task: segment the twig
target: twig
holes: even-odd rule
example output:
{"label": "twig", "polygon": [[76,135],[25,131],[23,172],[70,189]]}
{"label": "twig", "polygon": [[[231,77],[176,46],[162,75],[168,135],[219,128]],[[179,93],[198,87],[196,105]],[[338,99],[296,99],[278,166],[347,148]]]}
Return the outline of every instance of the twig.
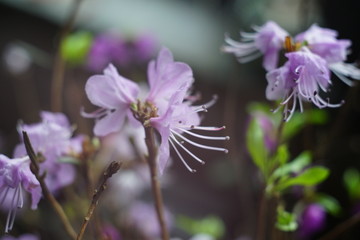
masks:
{"label": "twig", "polygon": [[169,234],[166,225],[164,217],[163,203],[159,180],[158,177],[158,170],[156,158],[157,158],[157,148],[155,144],[154,131],[155,130],[151,127],[145,127],[145,140],[148,150],[148,162],[151,176],[151,180],[152,190],[155,202],[155,207],[160,227],[161,230],[162,240],[169,240]]}
{"label": "twig", "polygon": [[43,196],[47,199],[60,219],[67,233],[72,239],[76,239],[76,233],[73,228],[69,220],[62,207],[49,190],[44,180],[45,174],[40,175],[40,169],[38,163],[37,157],[34,151],[29,138],[26,132],[22,130],[24,142],[27,153],[31,161],[31,165],[30,166],[31,170],[40,184],[42,191]]}
{"label": "twig", "polygon": [[52,77],[51,100],[51,107],[52,111],[56,112],[60,112],[62,108],[62,102],[63,86],[64,78],[65,62],[61,55],[61,44],[66,37],[70,32],[81,4],[82,0],[74,0],[71,12],[70,12],[66,22],[64,26],[61,31],[60,36],[59,42],[55,58],[53,75]]}
{"label": "twig", "polygon": [[320,240],[325,240],[338,239],[338,238],[341,234],[345,232],[352,227],[357,224],[360,223],[360,213],[357,213],[350,218],[343,222],[337,226],[332,230],[322,237],[321,236]]}
{"label": "twig", "polygon": [[100,197],[106,188],[107,186],[107,181],[113,174],[117,173],[120,168],[122,164],[121,162],[117,162],[113,161],[108,167],[103,174],[103,175],[99,184],[99,186],[94,192],[92,200],[87,213],[85,217],[81,228],[77,236],[76,240],[80,240],[82,239],[85,232],[87,226],[92,216],[100,198]]}

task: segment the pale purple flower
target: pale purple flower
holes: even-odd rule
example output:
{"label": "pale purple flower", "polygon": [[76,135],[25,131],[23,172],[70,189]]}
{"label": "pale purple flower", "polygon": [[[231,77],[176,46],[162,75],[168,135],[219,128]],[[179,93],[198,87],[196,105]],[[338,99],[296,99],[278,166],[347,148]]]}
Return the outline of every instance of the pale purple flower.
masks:
{"label": "pale purple flower", "polygon": [[[202,106],[191,106],[194,97],[189,96],[189,90],[193,82],[193,77],[192,70],[187,64],[175,61],[171,52],[167,48],[162,48],[156,60],[150,62],[148,66],[148,81],[150,89],[144,100],[136,99],[140,89],[135,83],[122,77],[117,73],[115,68],[111,65],[105,71],[105,75],[100,75],[91,77],[86,84],[85,90],[91,102],[101,108],[90,114],[83,113],[83,116],[95,118],[97,119],[94,130],[95,135],[103,136],[120,130],[126,117],[132,122],[135,118],[143,123],[145,126],[149,124],[159,132],[161,137],[161,142],[159,154],[159,166],[160,172],[162,172],[169,157],[169,143],[174,147],[176,152],[189,170],[194,171],[185,162],[174,145],[179,145],[182,149],[194,158],[202,162],[188,150],[183,146],[182,141],[187,142],[197,147],[227,152],[226,149],[207,146],[196,143],[182,136],[181,133],[186,133],[195,137],[213,140],[219,140],[228,139],[228,137],[209,137],[193,133],[189,131],[193,129],[208,130],[220,130],[224,128],[206,127],[199,127],[200,119],[197,112],[206,110],[214,101]],[[130,108],[135,112],[133,117]],[[148,116],[140,116],[139,112]],[[181,143],[177,140],[182,137]]]}
{"label": "pale purple flower", "polygon": [[40,185],[38,181],[30,169],[30,160],[28,156],[21,158],[17,158],[11,159],[4,155],[0,154],[0,205],[2,205],[6,197],[11,199],[11,203],[8,210],[8,214],[5,229],[5,233],[12,229],[14,222],[16,214],[17,208],[22,208],[24,203],[23,194],[23,189],[31,194],[32,202],[31,208],[36,209],[39,201],[42,195]]}
{"label": "pale purple flower", "polygon": [[315,203],[314,203],[307,205],[303,212],[299,220],[299,234],[301,239],[306,239],[310,238],[316,233],[320,231],[325,227],[326,219],[326,212],[323,206],[320,205]]}
{"label": "pale purple flower", "polygon": [[86,84],[85,89],[87,95],[91,103],[99,107],[97,110],[89,114],[82,111],[82,116],[96,119],[94,130],[94,134],[98,136],[104,136],[112,132],[119,131],[121,128],[127,115],[131,114],[130,105],[136,102],[136,98],[140,89],[137,84],[119,75],[115,67],[110,64],[104,71],[104,75],[96,75],[89,78]]}
{"label": "pale purple flower", "polygon": [[129,60],[128,48],[125,41],[121,38],[108,34],[98,34],[94,39],[91,47],[88,54],[87,61],[87,67],[93,71],[99,71],[104,68],[110,63],[113,62],[122,65],[126,64]]}
{"label": "pale purple flower", "polygon": [[102,227],[102,232],[103,238],[101,239],[112,240],[120,240],[122,239],[121,235],[117,229],[114,226],[107,224],[106,225]]}
{"label": "pale purple flower", "polygon": [[[268,72],[266,76],[268,83],[266,91],[266,97],[270,100],[282,100],[280,105],[285,105],[284,112],[284,119],[289,121],[296,108],[298,103],[301,112],[303,110],[302,101],[310,101],[318,107],[320,108],[329,107],[338,107],[342,105],[342,102],[338,104],[333,104],[329,103],[329,99],[324,99],[319,95],[320,91],[327,92],[330,84],[331,84],[330,73],[325,60],[319,56],[311,52],[304,46],[301,51],[292,52],[285,54],[288,59],[285,65],[277,69]],[[288,103],[293,104],[289,109]]]}
{"label": "pale purple flower", "polygon": [[132,56],[134,61],[139,62],[143,62],[147,61],[154,56],[156,51],[158,47],[158,43],[156,40],[154,35],[148,34],[143,34],[141,35],[136,37],[136,38],[133,42]]}
{"label": "pale purple flower", "polygon": [[[40,123],[30,124],[29,125],[23,124],[19,126],[19,133],[26,131],[29,137],[35,152],[40,153],[44,156],[45,160],[44,162],[40,163],[40,172],[46,172],[46,176],[45,181],[51,192],[55,192],[61,188],[70,184],[75,180],[75,169],[73,165],[68,163],[64,163],[59,161],[61,157],[71,155],[78,153],[82,150],[78,143],[79,139],[72,139],[73,130],[64,114],[60,113],[54,113],[43,111],[41,114],[42,121]],[[24,144],[22,143],[15,148],[14,155],[16,157],[26,156],[26,152]]]}
{"label": "pale purple flower", "polygon": [[[157,218],[155,210],[152,204],[144,203],[146,202],[136,201],[130,207],[128,213],[128,219],[130,224],[145,235],[151,239],[156,239],[160,236],[161,230]],[[173,224],[173,217],[169,211],[165,207],[164,212],[164,217],[167,227],[171,228]]]}
{"label": "pale purple flower", "polygon": [[245,63],[255,59],[263,54],[264,55],[263,66],[267,71],[273,70],[277,67],[279,55],[279,52],[283,47],[285,39],[289,34],[273,21],[270,21],[260,27],[254,27],[255,33],[240,32],[241,38],[239,42],[233,40],[227,36],[225,37],[225,41],[228,45],[222,47],[223,51],[229,53],[233,53],[238,59],[240,63]]}
{"label": "pale purple flower", "polygon": [[314,24],[306,31],[296,36],[295,39],[298,42],[304,42],[304,45],[306,45],[310,51],[316,54],[325,59],[328,64],[328,68],[345,83],[351,86],[353,84],[349,78],[360,80],[360,70],[352,64],[343,62],[346,61],[348,53],[350,52],[349,48],[351,45],[351,41],[347,39],[337,39],[338,33],[334,30],[320,27]]}
{"label": "pale purple flower", "polygon": [[32,234],[24,234],[18,237],[15,237],[7,235],[0,238],[0,240],[39,240],[41,239],[37,236]]}
{"label": "pale purple flower", "polygon": [[305,42],[310,51],[318,55],[327,61],[328,64],[334,63],[341,62],[345,61],[348,53],[348,49],[351,45],[351,41],[346,39],[340,39],[342,40],[337,39],[338,34],[335,30],[324,28],[322,28],[315,24],[313,24],[308,30],[296,36],[295,39],[296,42]]}

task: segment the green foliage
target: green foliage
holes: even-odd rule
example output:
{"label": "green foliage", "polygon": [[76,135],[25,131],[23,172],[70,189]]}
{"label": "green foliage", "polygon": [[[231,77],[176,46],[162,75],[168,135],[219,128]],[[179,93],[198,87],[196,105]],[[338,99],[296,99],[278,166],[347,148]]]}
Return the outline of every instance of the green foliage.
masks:
{"label": "green foliage", "polygon": [[344,184],[348,192],[350,198],[354,200],[356,200],[360,199],[360,174],[358,170],[353,168],[349,168],[351,169],[347,169],[344,174],[343,177]]}
{"label": "green foliage", "polygon": [[280,181],[277,187],[279,191],[283,190],[291,186],[299,185],[300,186],[313,186],[320,183],[325,180],[328,176],[329,175],[329,171],[327,168],[319,166],[315,166],[315,167],[308,168],[298,175],[294,177],[290,177],[284,178]]}
{"label": "green foliage", "polygon": [[208,216],[205,218],[199,220],[190,218],[190,217],[185,216],[181,215],[177,217],[177,225],[178,227],[191,235],[200,234],[200,233],[207,234],[214,237],[215,238],[220,238],[224,235],[225,231],[225,227],[224,224],[221,219],[215,216]]}
{"label": "green foliage", "polygon": [[72,64],[80,64],[84,62],[92,43],[92,37],[91,33],[81,31],[83,32],[77,32],[67,36],[62,42],[61,45],[61,55],[65,61],[66,61]]}
{"label": "green foliage", "polygon": [[276,227],[281,230],[284,231],[289,232],[297,230],[298,224],[296,221],[296,215],[292,213],[290,213],[286,211],[281,208],[278,208],[277,214],[277,218]]}
{"label": "green foliage", "polygon": [[336,199],[329,195],[321,193],[317,193],[315,197],[314,201],[323,206],[327,212],[331,214],[331,215],[338,216],[341,211],[341,207],[339,203]]}
{"label": "green foliage", "polygon": [[264,134],[260,126],[256,120],[252,120],[249,125],[246,138],[247,148],[251,156],[254,163],[261,171],[264,175],[268,175],[266,173],[267,170],[266,167],[266,162],[268,158],[268,152],[264,142]]}
{"label": "green foliage", "polygon": [[305,151],[302,153],[292,161],[284,165],[283,165],[275,170],[272,176],[276,178],[289,175],[289,174],[294,173],[292,174],[297,174],[310,164],[311,160],[311,153],[307,151]]}

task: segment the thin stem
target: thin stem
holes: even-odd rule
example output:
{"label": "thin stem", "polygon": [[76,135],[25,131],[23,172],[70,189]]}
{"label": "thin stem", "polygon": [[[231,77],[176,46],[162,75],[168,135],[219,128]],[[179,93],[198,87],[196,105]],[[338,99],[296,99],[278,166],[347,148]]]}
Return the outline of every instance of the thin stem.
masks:
{"label": "thin stem", "polygon": [[350,228],[355,226],[356,224],[360,223],[360,213],[357,213],[347,220],[343,222],[334,228],[333,229],[333,230],[327,233],[327,234],[320,238],[320,240],[327,240],[338,239],[339,236],[343,233],[350,229]]}
{"label": "thin stem", "polygon": [[88,224],[90,220],[93,215],[94,211],[98,204],[100,197],[106,188],[108,179],[114,174],[118,172],[122,164],[121,162],[115,162],[114,160],[104,172],[100,181],[99,186],[94,192],[92,200],[87,213],[84,219],[83,223],[79,232],[76,238],[76,240],[81,240],[83,237]]}
{"label": "thin stem", "polygon": [[61,31],[60,36],[58,47],[55,58],[53,75],[52,77],[51,100],[51,107],[52,111],[56,112],[60,112],[62,108],[62,102],[63,86],[64,80],[65,62],[61,55],[61,44],[70,32],[74,23],[77,14],[81,4],[82,0],[74,0],[73,5],[66,22],[64,26]]}
{"label": "thin stem", "polygon": [[31,170],[40,184],[42,191],[43,196],[49,201],[50,205],[51,205],[61,221],[67,233],[71,238],[75,240],[76,238],[76,233],[62,207],[49,190],[44,180],[45,176],[45,174],[40,175],[40,169],[38,163],[37,157],[33,149],[29,138],[26,132],[24,130],[23,132],[23,136],[25,147],[31,161]]}
{"label": "thin stem", "polygon": [[169,234],[166,225],[164,217],[164,211],[162,195],[161,191],[160,184],[158,177],[157,157],[157,148],[155,142],[154,129],[151,127],[145,127],[145,140],[148,150],[149,155],[148,156],[148,161],[151,177],[151,182],[153,195],[155,202],[155,207],[161,231],[162,240],[169,240]]}

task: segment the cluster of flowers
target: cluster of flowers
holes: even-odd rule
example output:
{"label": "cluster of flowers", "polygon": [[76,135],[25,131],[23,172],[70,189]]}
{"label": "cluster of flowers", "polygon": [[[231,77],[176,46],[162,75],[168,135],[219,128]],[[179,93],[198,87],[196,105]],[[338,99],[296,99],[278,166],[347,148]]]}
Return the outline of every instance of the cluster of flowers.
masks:
{"label": "cluster of flowers", "polygon": [[[64,114],[60,113],[44,112],[41,112],[42,122],[28,125],[23,124],[18,126],[21,139],[22,137],[22,131],[26,131],[31,141],[35,152],[39,155],[42,160],[39,164],[40,175],[46,173],[44,180],[48,187],[49,191],[55,194],[62,188],[72,183],[75,178],[75,169],[73,165],[69,163],[61,162],[60,159],[65,156],[71,156],[75,157],[82,152],[82,136],[72,138],[73,130]],[[15,148],[13,160],[0,153],[0,206],[8,211],[8,215],[5,227],[5,233],[12,229],[16,215],[17,209],[22,207],[26,198],[23,197],[23,190],[27,191],[31,196],[32,203],[31,206],[35,210],[42,196],[42,191],[39,182],[31,170],[31,162],[26,152],[24,143],[21,143]]]}
{"label": "cluster of flowers", "polygon": [[[196,172],[186,162],[179,150],[179,148],[188,154],[197,161],[203,164],[204,162],[183,145],[187,143],[199,148],[227,152],[225,148],[213,147],[195,142],[182,134],[186,134],[196,138],[211,140],[226,140],[230,137],[217,137],[207,136],[196,133],[190,130],[211,131],[216,131],[224,129],[224,127],[209,127],[199,126],[200,122],[199,112],[207,111],[207,108],[214,104],[216,97],[206,104],[198,106],[192,105],[199,97],[188,95],[193,82],[193,74],[191,69],[187,64],[180,62],[175,62],[172,54],[168,49],[162,48],[156,60],[151,61],[148,66],[148,79],[150,90],[144,94],[140,93],[140,88],[138,84],[120,75],[114,66],[110,64],[104,71],[104,75],[97,75],[90,77],[86,84],[85,89],[87,95],[92,104],[101,107],[92,113],[82,113],[83,117],[95,118],[96,122],[93,133],[97,136],[104,136],[121,129],[126,118],[134,128],[141,127],[152,127],[156,129],[161,137],[161,142],[159,150],[158,163],[160,172],[162,173],[169,158],[171,145],[188,170],[192,172]],[[142,95],[147,97],[141,98]]]}
{"label": "cluster of flowers", "polygon": [[[255,33],[240,32],[242,38],[240,42],[235,41],[226,36],[225,40],[228,45],[223,47],[223,51],[229,53],[233,53],[238,59],[240,63],[248,62],[264,54],[263,66],[268,72],[266,76],[268,83],[266,94],[267,99],[272,100],[281,100],[280,105],[284,105],[284,119],[289,121],[298,104],[301,112],[303,109],[302,101],[310,101],[319,108],[330,107],[337,107],[341,106],[343,102],[336,104],[329,103],[329,99],[324,99],[320,94],[320,90],[327,93],[331,84],[330,72],[332,72],[348,85],[352,84],[349,78],[360,80],[360,70],[356,68],[353,64],[344,63],[351,43],[350,40],[341,40],[337,39],[338,33],[333,30],[319,27],[315,24],[311,26],[308,30],[295,36],[294,40],[290,37],[288,33],[275,23],[270,21],[260,27],[254,27]],[[285,56],[287,60],[283,66],[278,67],[279,57],[280,50],[285,50]],[[288,106],[290,102],[292,105]]]}

